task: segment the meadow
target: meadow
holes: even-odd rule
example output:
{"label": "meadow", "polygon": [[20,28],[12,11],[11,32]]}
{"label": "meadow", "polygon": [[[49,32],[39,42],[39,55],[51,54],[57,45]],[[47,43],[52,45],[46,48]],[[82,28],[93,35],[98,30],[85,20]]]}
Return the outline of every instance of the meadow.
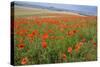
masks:
{"label": "meadow", "polygon": [[42,64],[59,63],[77,62],[88,61],[96,61],[97,59],[97,17],[95,16],[88,16],[77,14],[69,13],[65,12],[49,11],[51,10],[33,8],[33,9],[24,8],[20,8],[16,7],[15,9],[14,26],[14,59],[15,65],[19,65],[34,64]]}

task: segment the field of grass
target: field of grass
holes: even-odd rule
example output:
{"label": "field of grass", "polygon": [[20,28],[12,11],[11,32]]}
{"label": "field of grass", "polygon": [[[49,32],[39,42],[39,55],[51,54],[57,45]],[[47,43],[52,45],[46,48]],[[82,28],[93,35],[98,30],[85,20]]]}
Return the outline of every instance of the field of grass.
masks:
{"label": "field of grass", "polygon": [[41,64],[58,63],[74,62],[87,61],[93,61],[97,60],[97,17],[95,16],[86,16],[71,14],[67,14],[67,11],[66,13],[46,10],[44,11],[41,9],[32,9],[20,8],[16,7],[15,9],[14,26],[14,59],[15,65],[19,65],[34,64]]}

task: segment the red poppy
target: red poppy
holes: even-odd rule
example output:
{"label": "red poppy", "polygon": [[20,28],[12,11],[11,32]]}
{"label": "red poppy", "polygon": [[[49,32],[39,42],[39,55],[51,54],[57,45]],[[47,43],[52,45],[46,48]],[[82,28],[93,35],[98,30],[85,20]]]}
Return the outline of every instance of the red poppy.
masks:
{"label": "red poppy", "polygon": [[31,33],[34,35],[38,34],[38,30],[35,30]]}
{"label": "red poppy", "polygon": [[95,42],[92,44],[95,46],[98,44]]}
{"label": "red poppy", "polygon": [[80,48],[80,46],[78,45],[75,46],[75,51],[78,52]]}
{"label": "red poppy", "polygon": [[33,39],[29,39],[30,43],[34,42],[33,41]]}
{"label": "red poppy", "polygon": [[75,47],[75,51],[78,52],[80,48],[83,44],[83,42],[80,42],[76,44]]}
{"label": "red poppy", "polygon": [[77,33],[78,31],[77,30],[73,30],[73,33]]}
{"label": "red poppy", "polygon": [[81,46],[85,43],[82,42],[77,43],[80,45],[78,46]]}
{"label": "red poppy", "polygon": [[68,36],[73,36],[74,35],[73,31],[68,31],[67,35],[68,33]]}
{"label": "red poppy", "polygon": [[21,36],[25,36],[27,32],[27,30],[23,29],[18,31],[15,33]]}
{"label": "red poppy", "polygon": [[42,35],[42,39],[44,40],[48,38],[49,37],[47,33],[46,33]]}
{"label": "red poppy", "polygon": [[55,32],[51,29],[47,31],[49,32],[47,33],[51,33]]}
{"label": "red poppy", "polygon": [[68,51],[71,55],[72,51],[72,47],[69,47],[68,50]]}
{"label": "red poppy", "polygon": [[23,59],[22,57],[21,64],[25,65],[23,64],[27,64],[28,60],[28,58],[26,57],[24,58]]}
{"label": "red poppy", "polygon": [[21,43],[25,40],[22,39],[17,40]]}
{"label": "red poppy", "polygon": [[62,55],[62,59],[65,60],[66,60],[66,54],[64,52]]}
{"label": "red poppy", "polygon": [[83,37],[82,42],[86,42],[86,39],[84,38]]}
{"label": "red poppy", "polygon": [[77,30],[70,30],[72,31],[68,31],[67,35],[70,36],[76,35],[75,34],[79,31]]}
{"label": "red poppy", "polygon": [[44,40],[42,43],[42,47],[45,48],[47,48],[47,44]]}
{"label": "red poppy", "polygon": [[21,49],[22,49],[26,46],[23,44],[18,44],[18,48]]}
{"label": "red poppy", "polygon": [[33,38],[33,34],[28,34],[29,39],[30,38]]}

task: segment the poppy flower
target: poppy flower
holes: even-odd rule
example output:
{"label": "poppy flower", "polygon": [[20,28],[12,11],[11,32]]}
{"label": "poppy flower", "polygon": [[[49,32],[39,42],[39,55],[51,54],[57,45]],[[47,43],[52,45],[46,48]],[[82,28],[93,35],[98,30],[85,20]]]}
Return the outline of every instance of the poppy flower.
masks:
{"label": "poppy flower", "polygon": [[47,44],[44,40],[42,43],[42,47],[45,48],[47,48]]}
{"label": "poppy flower", "polygon": [[66,54],[64,52],[62,55],[62,59],[65,60],[66,60]]}
{"label": "poppy flower", "polygon": [[54,31],[50,29],[49,31],[48,29],[48,33],[53,33]]}
{"label": "poppy flower", "polygon": [[95,46],[98,44],[95,42],[92,44]]}
{"label": "poppy flower", "polygon": [[24,30],[20,30],[15,33],[19,35],[21,36],[25,36],[27,32],[27,30],[23,29]]}
{"label": "poppy flower", "polygon": [[72,51],[72,47],[69,47],[68,49],[68,53],[70,53],[71,55]]}
{"label": "poppy flower", "polygon": [[22,39],[17,40],[21,43],[25,40]]}
{"label": "poppy flower", "polygon": [[83,44],[83,42],[80,42],[76,44],[75,46],[75,50],[77,53]]}
{"label": "poppy flower", "polygon": [[80,48],[80,46],[78,45],[75,46],[75,51],[78,52]]}
{"label": "poppy flower", "polygon": [[25,65],[23,64],[27,64],[28,60],[28,58],[26,57],[24,58],[23,59],[22,57],[21,64]]}
{"label": "poppy flower", "polygon": [[73,33],[77,33],[78,31],[77,30],[73,30]]}
{"label": "poppy flower", "polygon": [[73,31],[68,31],[67,35],[68,33],[68,36],[73,36],[74,35]]}
{"label": "poppy flower", "polygon": [[32,43],[33,41],[33,39],[29,39],[29,42]]}
{"label": "poppy flower", "polygon": [[23,31],[19,31],[15,33],[21,36],[25,35],[24,34],[24,32]]}
{"label": "poppy flower", "polygon": [[33,37],[33,34],[28,34],[28,37],[31,38]]}
{"label": "poppy flower", "polygon": [[23,41],[23,39],[21,38],[16,38],[16,40],[20,43],[24,42]]}
{"label": "poppy flower", "polygon": [[31,33],[34,35],[38,34],[38,30],[35,30]]}
{"label": "poppy flower", "polygon": [[70,30],[72,31],[68,31],[67,34],[68,36],[72,36],[76,34],[78,31],[79,30]]}
{"label": "poppy flower", "polygon": [[80,45],[78,46],[81,46],[85,43],[82,42],[77,43]]}
{"label": "poppy flower", "polygon": [[18,48],[21,49],[22,49],[26,46],[23,44],[18,44]]}
{"label": "poppy flower", "polygon": [[49,37],[47,33],[46,33],[42,35],[42,39],[44,40],[48,38]]}
{"label": "poppy flower", "polygon": [[82,42],[86,42],[86,39],[84,38],[83,37]]}

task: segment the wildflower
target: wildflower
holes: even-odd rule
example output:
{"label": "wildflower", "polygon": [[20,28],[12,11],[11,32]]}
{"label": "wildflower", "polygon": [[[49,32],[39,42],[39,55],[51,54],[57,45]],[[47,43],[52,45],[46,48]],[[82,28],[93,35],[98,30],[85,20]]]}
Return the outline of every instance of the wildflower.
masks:
{"label": "wildflower", "polygon": [[53,33],[54,32],[51,28],[50,30],[49,28],[48,33]]}
{"label": "wildflower", "polygon": [[78,31],[77,30],[73,30],[73,33],[77,33]]}
{"label": "wildflower", "polygon": [[42,47],[45,48],[47,48],[47,44],[44,40],[42,43]]}
{"label": "wildflower", "polygon": [[86,42],[86,39],[84,38],[83,37],[82,42]]}
{"label": "wildflower", "polygon": [[80,42],[76,44],[75,46],[75,50],[77,53],[83,44],[83,42]]}
{"label": "wildflower", "polygon": [[29,39],[30,38],[33,38],[33,34],[28,34]]}
{"label": "wildflower", "polygon": [[79,42],[78,45],[81,46],[83,45],[83,42]]}
{"label": "wildflower", "polygon": [[23,42],[23,39],[21,39],[17,40],[21,43]]}
{"label": "wildflower", "polygon": [[28,58],[26,57],[24,58],[22,58],[21,63],[22,64],[27,64],[28,60]]}
{"label": "wildflower", "polygon": [[95,46],[98,44],[95,42],[92,44]]}
{"label": "wildflower", "polygon": [[76,35],[74,34],[77,33],[77,30],[70,30],[72,31],[68,31],[67,35],[70,36]]}
{"label": "wildflower", "polygon": [[21,36],[25,36],[27,32],[27,30],[23,29],[21,30],[20,30],[17,32],[15,33]]}
{"label": "wildflower", "polygon": [[23,44],[18,44],[18,48],[21,49],[22,49],[26,46]]}
{"label": "wildflower", "polygon": [[66,60],[66,54],[64,52],[62,55],[62,59],[65,60]]}
{"label": "wildflower", "polygon": [[47,33],[45,33],[44,35],[43,33],[42,39],[44,40],[48,38],[49,37]]}
{"label": "wildflower", "polygon": [[72,51],[72,47],[69,47],[68,49],[68,53],[70,53],[71,55]]}
{"label": "wildflower", "polygon": [[67,36],[73,36],[74,35],[73,31],[69,31],[67,34],[69,35]]}
{"label": "wildflower", "polygon": [[34,42],[33,41],[33,39],[29,39],[30,43]]}
{"label": "wildflower", "polygon": [[34,35],[38,34],[38,30],[35,30],[31,33]]}

